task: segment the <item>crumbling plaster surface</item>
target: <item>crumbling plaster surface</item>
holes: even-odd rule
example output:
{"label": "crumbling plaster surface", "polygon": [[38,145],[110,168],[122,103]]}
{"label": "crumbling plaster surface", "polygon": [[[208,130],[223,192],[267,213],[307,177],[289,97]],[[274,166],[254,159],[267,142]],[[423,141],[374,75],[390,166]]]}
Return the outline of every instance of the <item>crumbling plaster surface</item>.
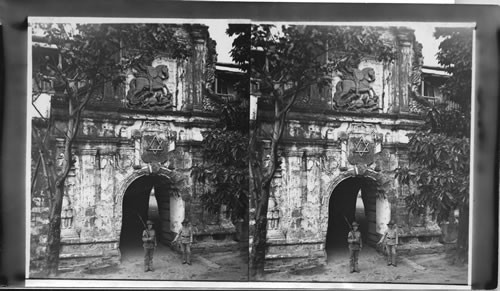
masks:
{"label": "crumbling plaster surface", "polygon": [[[129,121],[121,123],[113,124],[105,121],[85,119],[82,128],[82,133],[89,133],[82,136],[82,140],[75,148],[77,162],[72,177],[67,181],[68,191],[68,197],[75,212],[74,225],[80,235],[80,242],[92,241],[96,238],[103,240],[118,240],[121,227],[121,213],[123,197],[126,189],[135,179],[148,174],[146,163],[139,159],[137,164],[136,155],[137,150],[143,152],[142,148],[136,149],[133,139],[141,139],[140,134],[147,120],[141,120],[141,116],[129,116],[135,119],[133,123]],[[184,181],[182,187],[189,188],[192,183],[189,171],[192,165],[192,155],[189,148],[173,145],[171,151],[162,166],[174,168]],[[183,126],[176,125],[180,122],[190,122],[189,118],[183,118],[170,119],[164,116],[160,118],[155,118],[154,122],[160,122],[177,135],[173,143],[198,142],[202,140],[202,131],[206,129],[197,126],[187,129]],[[178,217],[174,223],[174,230],[178,229],[182,218]],[[184,208],[181,202],[178,206]],[[127,116],[124,116],[123,120],[127,120]],[[172,175],[166,173],[167,178]],[[187,188],[184,192],[190,192]]]}

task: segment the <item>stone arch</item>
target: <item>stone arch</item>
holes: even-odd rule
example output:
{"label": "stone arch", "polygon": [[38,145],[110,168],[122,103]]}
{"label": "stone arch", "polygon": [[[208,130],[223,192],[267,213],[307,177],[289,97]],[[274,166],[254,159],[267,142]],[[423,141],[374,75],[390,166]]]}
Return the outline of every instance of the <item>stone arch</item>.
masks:
{"label": "stone arch", "polygon": [[380,174],[377,172],[370,169],[366,169],[362,172],[357,168],[353,168],[342,173],[333,179],[330,183],[327,189],[327,202],[328,204],[334,189],[343,181],[349,178],[356,177],[363,177],[368,178],[376,182],[380,187],[384,182]]}
{"label": "stone arch", "polygon": [[[326,243],[327,239],[330,214],[330,201],[337,186],[338,186],[343,182],[350,178],[364,178],[373,181],[376,186],[375,192],[376,198],[385,197],[385,187],[387,183],[384,179],[383,174],[368,168],[359,167],[355,167],[346,171],[342,172],[331,181],[328,186],[326,191],[324,193],[321,212],[323,215],[321,228],[322,232],[321,240],[323,241],[324,245],[323,249],[326,257]],[[376,205],[372,205],[371,207],[376,207]]]}
{"label": "stone arch", "polygon": [[171,171],[161,168],[154,173],[150,167],[146,167],[135,171],[130,174],[117,189],[115,193],[113,214],[114,220],[114,226],[115,236],[118,241],[120,238],[122,226],[123,208],[123,200],[126,192],[129,187],[133,182],[142,177],[150,175],[158,175],[163,177],[167,179],[173,183],[173,176]]}

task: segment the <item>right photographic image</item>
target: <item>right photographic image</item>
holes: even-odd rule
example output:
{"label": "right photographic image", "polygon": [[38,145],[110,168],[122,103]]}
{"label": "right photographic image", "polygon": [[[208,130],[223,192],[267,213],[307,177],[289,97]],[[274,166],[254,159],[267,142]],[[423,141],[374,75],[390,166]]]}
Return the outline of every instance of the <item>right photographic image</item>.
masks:
{"label": "right photographic image", "polygon": [[470,206],[471,124],[474,117],[473,66],[475,24],[423,22],[281,23],[252,24],[250,60],[250,162],[250,247],[249,270],[250,280],[265,281],[383,283],[470,285],[469,257],[470,227]]}

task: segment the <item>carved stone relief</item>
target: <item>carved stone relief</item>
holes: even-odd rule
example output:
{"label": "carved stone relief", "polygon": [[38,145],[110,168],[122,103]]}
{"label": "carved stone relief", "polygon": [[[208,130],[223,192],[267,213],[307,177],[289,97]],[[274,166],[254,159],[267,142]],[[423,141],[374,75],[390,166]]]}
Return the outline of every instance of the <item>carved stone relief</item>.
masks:
{"label": "carved stone relief", "polygon": [[167,87],[166,82],[169,78],[169,71],[167,65],[159,65],[155,67],[141,65],[136,68],[134,77],[129,84],[129,90],[127,96],[127,105],[129,108],[138,109],[161,110],[168,109],[174,107],[173,96]]}
{"label": "carved stone relief", "polygon": [[335,92],[333,98],[333,107],[338,110],[355,111],[374,111],[378,110],[379,96],[377,95],[372,87],[373,82],[375,82],[375,70],[371,67],[367,67],[362,69],[354,68],[346,68],[343,72],[339,72],[340,81],[337,82],[335,86]]}

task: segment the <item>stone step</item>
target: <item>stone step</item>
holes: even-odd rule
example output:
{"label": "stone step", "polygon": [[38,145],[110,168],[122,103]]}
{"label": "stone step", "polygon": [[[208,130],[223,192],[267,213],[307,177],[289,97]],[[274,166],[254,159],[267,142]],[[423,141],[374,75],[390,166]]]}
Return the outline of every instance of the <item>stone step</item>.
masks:
{"label": "stone step", "polygon": [[412,243],[402,244],[398,245],[397,252],[402,255],[407,256],[419,255],[424,254],[434,254],[443,253],[447,250],[454,247],[453,243],[448,245],[437,242],[432,242],[428,243]]}

